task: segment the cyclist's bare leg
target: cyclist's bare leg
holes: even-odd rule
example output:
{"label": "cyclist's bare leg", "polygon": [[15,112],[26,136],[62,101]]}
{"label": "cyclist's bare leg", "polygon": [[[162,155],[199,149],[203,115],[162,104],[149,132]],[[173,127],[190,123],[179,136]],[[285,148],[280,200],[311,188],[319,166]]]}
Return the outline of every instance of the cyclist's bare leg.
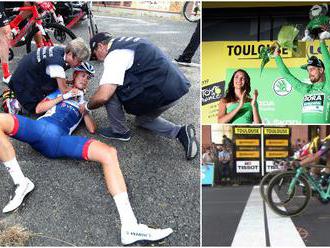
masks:
{"label": "cyclist's bare leg", "polygon": [[99,141],[92,141],[89,146],[88,151],[88,160],[100,162],[103,168],[105,180],[108,190],[113,197],[115,203],[120,217],[121,225],[121,240],[123,244],[129,244],[139,240],[146,239],[142,237],[141,238],[131,237],[138,233],[148,233],[148,240],[155,240],[165,238],[172,233],[172,229],[167,228],[162,230],[160,229],[155,230],[144,225],[138,225],[137,221],[129,200],[123,175],[119,166],[116,149],[105,144]]}
{"label": "cyclist's bare leg", "polygon": [[88,156],[88,160],[95,161],[101,163],[103,169],[106,185],[109,192],[112,196],[127,191],[123,175],[119,166],[116,149],[98,141],[94,141],[89,145]]}
{"label": "cyclist's bare leg", "polygon": [[8,78],[11,74],[9,68],[8,61],[9,63],[9,50],[10,46],[11,34],[10,26],[8,25],[5,26],[0,28],[0,56],[2,67],[3,76],[4,78]]}
{"label": "cyclist's bare leg", "polygon": [[[10,24],[11,24],[11,28],[17,28],[21,21],[22,21],[31,17],[32,16],[31,11],[20,11],[19,13]],[[42,35],[40,31],[34,35],[34,39],[36,43],[37,47],[42,47],[43,45],[42,39]],[[31,6],[30,2],[24,2],[24,6]]]}
{"label": "cyclist's bare leg", "polygon": [[8,138],[8,135],[13,131],[14,127],[14,120],[12,116],[10,114],[0,113],[0,161],[3,162],[11,160],[15,157],[15,151],[11,143]]}
{"label": "cyclist's bare leg", "polygon": [[103,169],[106,186],[109,192],[113,197],[117,207],[122,225],[132,224],[136,224],[137,222],[135,215],[131,207],[127,192],[127,190],[123,175],[119,166],[116,149],[105,144],[97,140],[91,142],[88,149],[88,160],[97,162],[101,163]]}

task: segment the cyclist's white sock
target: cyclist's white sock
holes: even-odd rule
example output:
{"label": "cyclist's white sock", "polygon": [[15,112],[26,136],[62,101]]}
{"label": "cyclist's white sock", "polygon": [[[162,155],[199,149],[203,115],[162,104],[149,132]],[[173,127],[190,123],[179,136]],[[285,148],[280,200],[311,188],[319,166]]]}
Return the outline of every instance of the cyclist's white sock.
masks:
{"label": "cyclist's white sock", "polygon": [[3,162],[3,163],[7,169],[15,185],[18,184],[20,184],[26,180],[24,175],[16,159],[16,157],[13,157],[15,158],[9,161]]}
{"label": "cyclist's white sock", "polygon": [[137,222],[137,220],[131,207],[128,196],[127,192],[123,192],[114,196],[113,198],[117,207],[120,217],[121,223],[122,225],[131,224],[136,224]]}

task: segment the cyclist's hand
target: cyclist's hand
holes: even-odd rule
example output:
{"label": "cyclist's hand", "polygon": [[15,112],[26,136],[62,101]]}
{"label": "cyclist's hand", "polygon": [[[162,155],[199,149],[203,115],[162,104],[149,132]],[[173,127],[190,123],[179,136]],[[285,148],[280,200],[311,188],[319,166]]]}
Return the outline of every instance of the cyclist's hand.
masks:
{"label": "cyclist's hand", "polygon": [[274,51],[274,57],[276,57],[280,55],[281,51],[279,47],[277,45]]}
{"label": "cyclist's hand", "polygon": [[81,91],[75,88],[66,93],[62,95],[63,100],[67,100],[75,97],[80,95],[81,93]]}

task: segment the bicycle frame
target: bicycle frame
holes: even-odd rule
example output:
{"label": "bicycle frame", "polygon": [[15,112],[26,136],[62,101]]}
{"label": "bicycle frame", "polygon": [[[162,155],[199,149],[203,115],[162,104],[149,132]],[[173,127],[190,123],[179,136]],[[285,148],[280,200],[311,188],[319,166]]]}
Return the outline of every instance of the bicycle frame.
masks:
{"label": "bicycle frame", "polygon": [[[46,34],[46,33],[42,25],[42,21],[39,17],[39,14],[37,9],[36,6],[26,6],[24,7],[20,7],[8,9],[9,10],[11,10],[15,12],[22,11],[30,11],[32,12],[32,16],[29,20],[27,24],[24,26],[22,30],[20,30],[16,37],[11,40],[10,43],[10,47],[15,47],[15,46],[27,33],[27,32],[32,25],[35,23],[39,30],[42,34],[44,37]],[[52,46],[53,45],[51,41],[45,42],[47,41],[44,41],[44,45],[48,46]]]}
{"label": "bicycle frame", "polygon": [[290,183],[288,191],[288,194],[290,194],[293,192],[295,185],[297,181],[300,176],[304,176],[307,180],[310,185],[318,192],[321,198],[325,200],[329,198],[330,196],[330,184],[328,184],[327,190],[322,190],[318,182],[316,182],[314,178],[308,173],[307,172],[305,168],[301,167],[296,170],[296,173],[294,177]]}
{"label": "bicycle frame", "polygon": [[67,28],[71,29],[73,25],[74,26],[86,13],[82,10],[77,14],[78,15],[74,17],[66,26]]}

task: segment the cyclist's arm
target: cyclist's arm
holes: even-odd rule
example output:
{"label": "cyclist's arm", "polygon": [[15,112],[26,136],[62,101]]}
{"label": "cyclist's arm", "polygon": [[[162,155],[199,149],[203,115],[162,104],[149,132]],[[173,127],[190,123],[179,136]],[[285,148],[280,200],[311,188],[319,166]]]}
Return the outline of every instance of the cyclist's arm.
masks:
{"label": "cyclist's arm", "polygon": [[320,158],[328,153],[330,149],[330,142],[325,142],[316,153],[313,154],[300,162],[301,167],[302,166],[310,164],[314,164],[319,161]]}
{"label": "cyclist's arm", "polygon": [[68,99],[78,95],[79,94],[79,90],[77,89],[72,89],[69,93],[65,94],[61,94],[60,90],[57,90],[49,95],[40,102],[38,104],[36,107],[36,114],[40,114],[46,112],[57,104],[61,102],[65,99]]}
{"label": "cyclist's arm", "polygon": [[309,156],[305,156],[305,158],[300,161],[300,165],[302,166],[315,164],[315,162],[317,162],[319,158],[320,157],[318,153],[314,153],[316,154],[312,154]]}
{"label": "cyclist's arm", "polygon": [[310,85],[303,83],[298,79],[292,75],[284,63],[281,57],[279,56],[275,56],[275,60],[278,68],[282,77],[284,77],[292,86],[295,90],[303,94],[307,93],[310,89]]}
{"label": "cyclist's arm", "polygon": [[90,116],[88,112],[87,111],[84,115],[84,122],[88,131],[93,134],[96,132],[96,128],[97,128],[96,124],[92,117]]}
{"label": "cyclist's arm", "polygon": [[323,60],[325,67],[325,83],[324,88],[325,92],[330,93],[330,55],[327,47],[324,40],[321,40],[320,43],[321,51]]}
{"label": "cyclist's arm", "polygon": [[41,102],[40,101],[36,107],[36,114],[40,114],[45,112],[52,108],[53,107],[57,104],[63,101],[63,99],[62,95],[58,95],[59,92],[57,91],[44,98]]}

